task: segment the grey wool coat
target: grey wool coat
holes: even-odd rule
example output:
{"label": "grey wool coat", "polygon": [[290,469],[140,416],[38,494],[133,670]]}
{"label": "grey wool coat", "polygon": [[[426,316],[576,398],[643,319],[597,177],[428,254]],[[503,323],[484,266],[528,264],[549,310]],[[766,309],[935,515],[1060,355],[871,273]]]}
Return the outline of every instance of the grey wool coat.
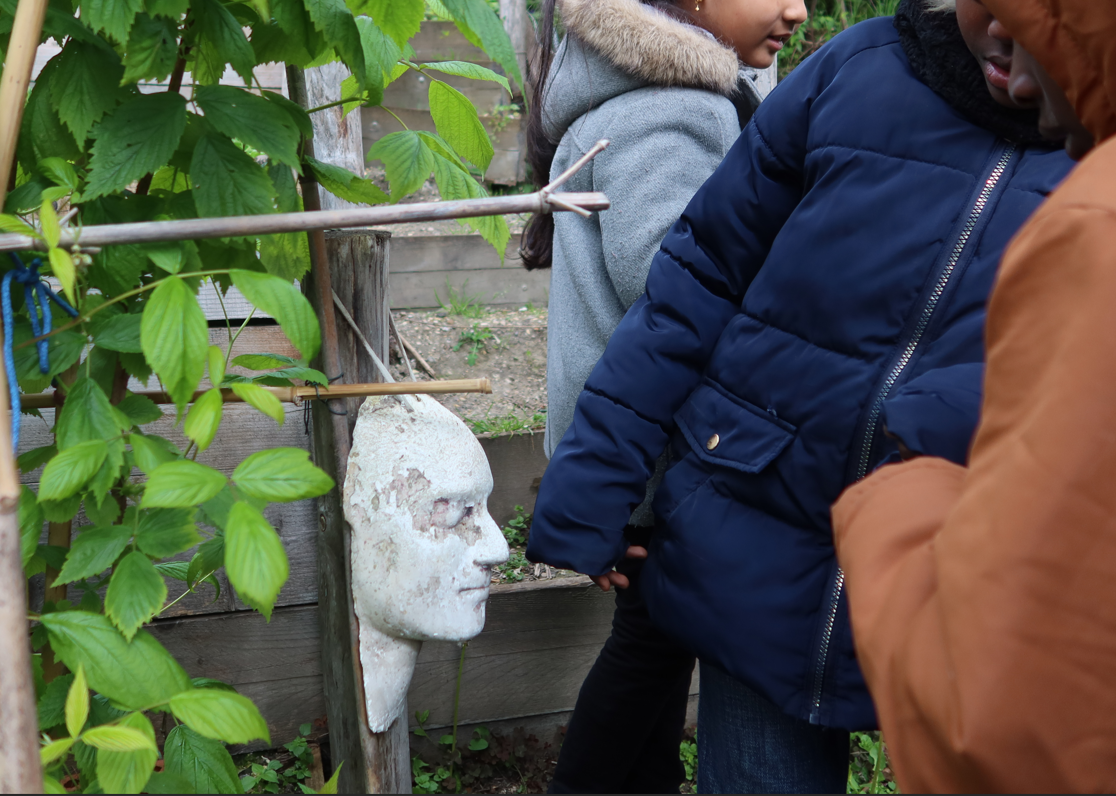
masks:
{"label": "grey wool coat", "polygon": [[[702,30],[678,22],[637,0],[558,0],[567,34],[555,54],[542,106],[546,133],[559,144],[550,174],[553,180],[601,139],[608,139],[611,145],[566,184],[564,191],[604,191],[612,207],[585,219],[573,213],[556,213],[548,324],[548,407],[545,449],[549,457],[572,422],[575,404],[589,375],[628,308],[643,294],[651,262],[663,237],[739,136],[742,123],[761,100],[754,71],[741,70],[735,52]],[[652,524],[647,502],[632,515],[635,526]]]}

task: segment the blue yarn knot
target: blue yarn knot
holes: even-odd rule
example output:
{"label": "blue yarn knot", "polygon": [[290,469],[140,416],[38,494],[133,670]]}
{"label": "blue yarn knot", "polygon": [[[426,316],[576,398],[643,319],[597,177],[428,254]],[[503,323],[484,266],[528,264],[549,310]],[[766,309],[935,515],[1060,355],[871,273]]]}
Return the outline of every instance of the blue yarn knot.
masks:
{"label": "blue yarn knot", "polygon": [[[4,336],[4,362],[8,378],[12,413],[12,440],[13,452],[18,449],[21,413],[20,393],[14,360],[13,343],[14,315],[11,302],[11,284],[13,280],[24,286],[26,304],[34,338],[49,335],[52,329],[51,299],[72,317],[78,317],[78,312],[52,290],[37,272],[42,263],[41,258],[35,258],[28,268],[14,252],[10,254],[16,268],[7,272],[0,283]],[[49,340],[43,339],[36,342],[41,373],[49,374]]]}

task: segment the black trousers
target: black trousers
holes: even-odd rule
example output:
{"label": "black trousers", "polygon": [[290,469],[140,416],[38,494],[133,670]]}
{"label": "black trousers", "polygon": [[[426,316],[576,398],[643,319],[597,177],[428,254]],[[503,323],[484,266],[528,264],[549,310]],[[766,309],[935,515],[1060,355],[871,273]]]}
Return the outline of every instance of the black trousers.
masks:
{"label": "black trousers", "polygon": [[[689,687],[696,659],[653,625],[640,592],[642,562],[625,560],[616,567],[632,581],[628,589],[616,591],[616,607],[610,636],[582,686],[560,755],[549,793],[678,793],[685,774],[678,753],[684,727]],[[628,539],[635,544],[647,542],[631,532]]]}

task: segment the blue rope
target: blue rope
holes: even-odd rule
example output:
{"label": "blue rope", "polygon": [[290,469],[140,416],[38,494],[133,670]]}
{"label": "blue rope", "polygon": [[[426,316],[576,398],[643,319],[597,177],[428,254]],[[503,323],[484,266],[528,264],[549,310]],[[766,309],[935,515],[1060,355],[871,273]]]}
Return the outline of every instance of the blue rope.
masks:
{"label": "blue rope", "polygon": [[[24,286],[25,298],[34,338],[49,334],[52,329],[51,299],[71,316],[77,318],[78,312],[50,289],[40,276],[37,269],[43,264],[39,258],[34,258],[29,269],[15,253],[10,253],[16,267],[4,275],[0,288],[0,300],[2,307],[4,338],[4,364],[8,378],[12,416],[12,449],[16,452],[19,442],[21,411],[20,394],[14,359],[13,342],[14,315],[11,302],[11,281],[16,281]],[[41,374],[49,374],[49,340],[43,339],[36,343]]]}

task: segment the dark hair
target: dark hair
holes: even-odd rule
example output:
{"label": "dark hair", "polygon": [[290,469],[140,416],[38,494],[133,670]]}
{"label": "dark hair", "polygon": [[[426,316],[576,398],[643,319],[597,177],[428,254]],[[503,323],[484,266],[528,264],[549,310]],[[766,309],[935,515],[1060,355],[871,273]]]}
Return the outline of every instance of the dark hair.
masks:
{"label": "dark hair", "polygon": [[[526,132],[527,162],[532,172],[532,181],[538,189],[548,184],[551,169],[559,141],[553,140],[546,134],[543,121],[543,105],[556,42],[555,27],[555,0],[541,0],[535,54],[529,66],[529,81],[533,82]],[[524,267],[528,270],[551,268],[552,263],[554,224],[553,215],[548,212],[534,215],[522,233],[520,253]],[[683,22],[690,22],[690,16],[676,4],[676,0],[639,0],[643,4],[652,6]]]}

